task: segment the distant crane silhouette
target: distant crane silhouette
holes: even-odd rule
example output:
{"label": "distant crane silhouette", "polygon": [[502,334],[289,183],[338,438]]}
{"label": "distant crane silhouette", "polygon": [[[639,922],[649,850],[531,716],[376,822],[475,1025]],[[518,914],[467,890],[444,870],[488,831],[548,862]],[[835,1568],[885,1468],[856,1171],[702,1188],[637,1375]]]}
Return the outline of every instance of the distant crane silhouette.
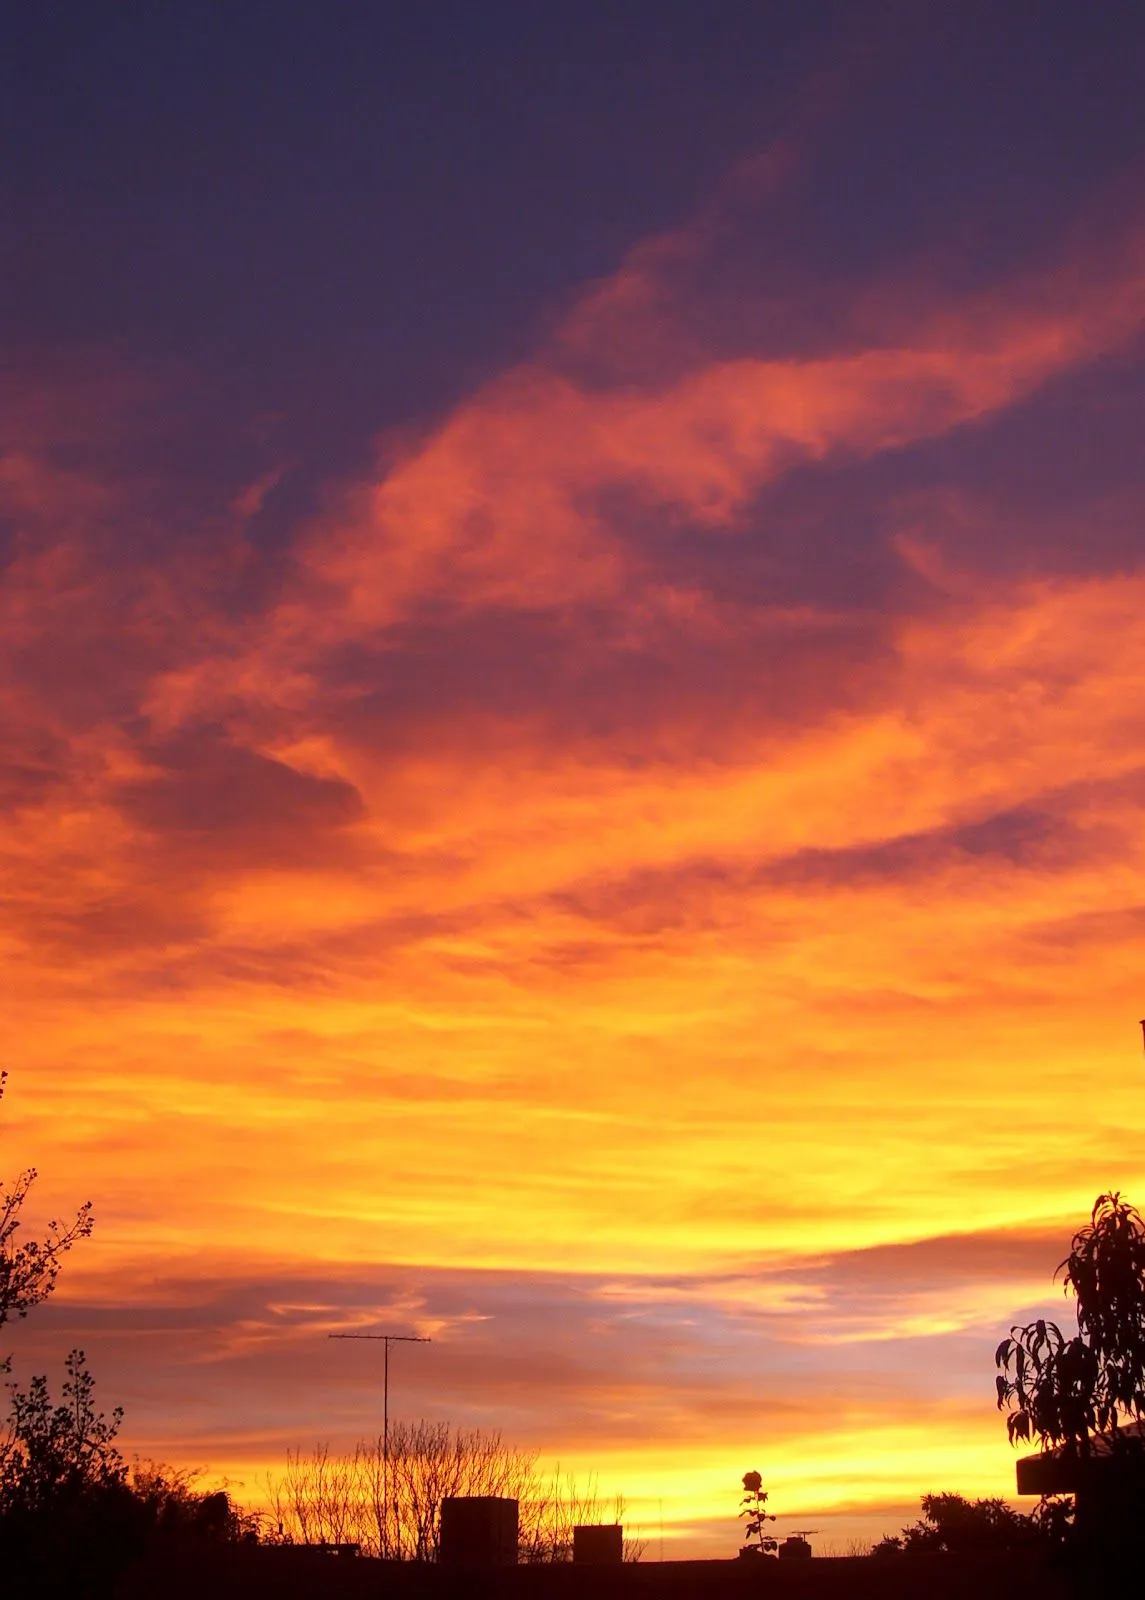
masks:
{"label": "distant crane silhouette", "polygon": [[388,1497],[389,1479],[388,1456],[388,1415],[389,1359],[390,1344],[397,1342],[432,1342],[428,1337],[403,1335],[360,1333],[332,1333],[327,1336],[331,1339],[354,1340],[366,1340],[384,1343],[383,1407],[383,1498],[384,1514],[383,1537],[383,1553],[388,1555]]}

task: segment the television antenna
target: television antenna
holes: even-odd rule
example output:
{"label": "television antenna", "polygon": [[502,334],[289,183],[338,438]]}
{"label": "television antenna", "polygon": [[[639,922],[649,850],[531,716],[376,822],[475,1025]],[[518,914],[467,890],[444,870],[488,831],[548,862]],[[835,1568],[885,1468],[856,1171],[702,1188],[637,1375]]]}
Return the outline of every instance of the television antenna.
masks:
{"label": "television antenna", "polygon": [[365,1340],[384,1343],[383,1384],[383,1503],[384,1509],[383,1550],[388,1555],[388,1503],[389,1499],[388,1432],[389,1357],[391,1344],[401,1342],[428,1343],[432,1340],[425,1336],[361,1333],[330,1333],[327,1338],[342,1340]]}

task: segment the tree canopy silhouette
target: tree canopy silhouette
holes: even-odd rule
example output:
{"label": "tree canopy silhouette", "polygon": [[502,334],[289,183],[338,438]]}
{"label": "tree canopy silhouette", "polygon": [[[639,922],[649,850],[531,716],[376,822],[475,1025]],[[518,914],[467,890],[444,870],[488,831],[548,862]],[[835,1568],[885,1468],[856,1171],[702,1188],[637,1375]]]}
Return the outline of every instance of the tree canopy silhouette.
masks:
{"label": "tree canopy silhouette", "polygon": [[886,1536],[874,1547],[873,1554],[884,1556],[896,1554],[934,1551],[958,1555],[1032,1549],[1047,1544],[1058,1531],[1045,1516],[1021,1514],[997,1497],[971,1501],[956,1493],[925,1494],[921,1500],[922,1517],[897,1536]]}
{"label": "tree canopy silhouette", "polygon": [[1075,1296],[1078,1333],[1067,1338],[1056,1323],[1043,1319],[1015,1328],[996,1350],[998,1408],[1006,1411],[1010,1442],[1038,1440],[1043,1449],[1060,1448],[1068,1455],[1088,1456],[1094,1432],[1117,1436],[1120,1425],[1145,1419],[1145,1225],[1136,1209],[1114,1192],[1097,1197],[1089,1223],[1075,1233],[1068,1256],[1058,1267],[1066,1293]]}
{"label": "tree canopy silhouette", "polygon": [[[58,1403],[53,1401],[46,1375],[34,1376],[26,1390],[12,1384],[6,1428],[0,1427],[0,1592],[41,1596],[101,1596],[110,1593],[122,1568],[157,1543],[257,1538],[257,1520],[234,1508],[225,1492],[197,1493],[186,1476],[158,1466],[128,1468],[115,1444],[123,1412],[117,1407],[109,1417],[95,1408],[93,1380],[81,1350],[72,1350],[66,1360],[66,1377]],[[17,1243],[22,1209],[37,1177],[34,1167],[20,1172],[10,1188],[0,1187],[0,1326],[23,1317],[53,1291],[65,1252],[92,1230],[91,1204],[84,1204],[70,1223],[49,1222],[43,1236]],[[10,1360],[2,1359],[0,1371],[9,1371]],[[0,1096],[7,1075],[0,1073]]]}
{"label": "tree canopy silhouette", "polygon": [[[66,1225],[50,1220],[44,1237],[17,1243],[16,1236],[21,1226],[21,1212],[37,1177],[36,1168],[28,1168],[18,1174],[10,1189],[0,1185],[0,1328],[10,1321],[25,1317],[31,1308],[46,1298],[55,1287],[62,1256],[80,1239],[90,1234],[93,1223],[90,1201],[81,1206],[73,1220]],[[0,1099],[6,1086],[7,1072],[0,1072]],[[0,1370],[7,1370],[8,1361],[0,1357]]]}

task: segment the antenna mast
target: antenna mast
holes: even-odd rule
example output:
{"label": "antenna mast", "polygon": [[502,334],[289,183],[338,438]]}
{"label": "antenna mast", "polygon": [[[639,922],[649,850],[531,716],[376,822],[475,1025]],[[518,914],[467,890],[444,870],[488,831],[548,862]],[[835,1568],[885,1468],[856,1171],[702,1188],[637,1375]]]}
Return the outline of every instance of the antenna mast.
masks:
{"label": "antenna mast", "polygon": [[388,1557],[388,1538],[389,1534],[388,1517],[389,1495],[388,1432],[389,1353],[391,1344],[397,1342],[410,1342],[427,1343],[432,1342],[428,1337],[404,1335],[359,1333],[332,1333],[327,1336],[331,1339],[350,1340],[366,1340],[384,1343],[383,1394],[383,1502],[384,1508],[383,1551]]}

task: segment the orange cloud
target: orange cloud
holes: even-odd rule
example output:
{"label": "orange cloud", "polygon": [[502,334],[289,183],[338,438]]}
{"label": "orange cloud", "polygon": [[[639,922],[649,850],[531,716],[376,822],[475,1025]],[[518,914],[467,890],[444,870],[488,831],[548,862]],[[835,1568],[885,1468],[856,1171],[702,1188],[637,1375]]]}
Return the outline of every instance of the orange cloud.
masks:
{"label": "orange cloud", "polygon": [[[1012,1469],[990,1407],[990,1350],[1006,1320],[1034,1300],[1095,1192],[1113,1182],[1133,1193],[1143,1112],[1130,1060],[1145,870],[1139,838],[1145,579],[1105,525],[1142,509],[1131,484],[1116,503],[1079,474],[1047,557],[1038,495],[1007,502],[987,469],[998,432],[1024,422],[1042,455],[1061,450],[1100,357],[1130,359],[1145,310],[1137,249],[1128,242],[1102,273],[1058,270],[980,297],[866,295],[836,348],[712,350],[683,332],[655,251],[611,298],[642,296],[653,349],[639,383],[590,362],[610,296],[598,294],[536,358],[488,385],[309,520],[268,577],[247,535],[275,473],[223,483],[197,537],[182,537],[179,484],[59,460],[47,416],[4,462],[0,498],[17,525],[0,621],[8,711],[0,784],[12,1133],[44,1167],[46,1204],[95,1198],[100,1230],[42,1328],[104,1350],[151,1442],[172,1422],[178,1362],[194,1360],[198,1410],[179,1448],[253,1470],[295,1430],[360,1428],[361,1380],[329,1378],[323,1416],[283,1400],[334,1324],[395,1318],[434,1330],[435,1387],[412,1392],[506,1424],[562,1455],[603,1440],[613,1466],[707,1515],[758,1441],[809,1508],[900,1501],[910,1487],[1001,1488]],[[234,1414],[267,1360],[266,1400]]]}

